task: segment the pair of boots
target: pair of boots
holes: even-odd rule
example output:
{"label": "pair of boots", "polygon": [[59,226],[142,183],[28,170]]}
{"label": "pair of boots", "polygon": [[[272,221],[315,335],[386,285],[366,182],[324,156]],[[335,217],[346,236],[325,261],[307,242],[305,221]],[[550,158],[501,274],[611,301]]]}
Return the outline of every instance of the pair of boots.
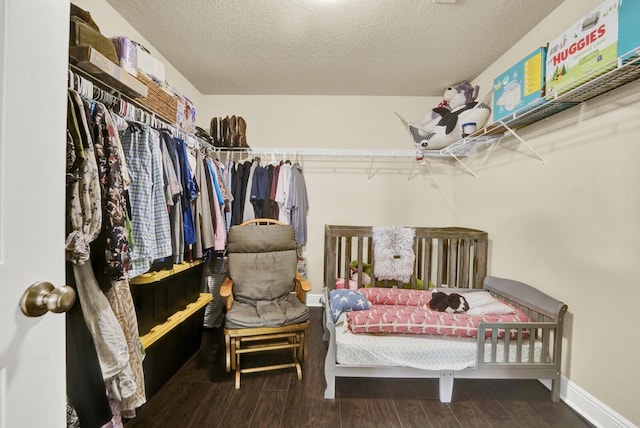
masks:
{"label": "pair of boots", "polygon": [[249,147],[246,140],[246,129],[247,125],[245,120],[240,116],[230,116],[232,117],[226,116],[225,118],[213,117],[211,120],[211,131],[210,133],[213,139],[214,146],[218,147],[239,148],[247,148]]}

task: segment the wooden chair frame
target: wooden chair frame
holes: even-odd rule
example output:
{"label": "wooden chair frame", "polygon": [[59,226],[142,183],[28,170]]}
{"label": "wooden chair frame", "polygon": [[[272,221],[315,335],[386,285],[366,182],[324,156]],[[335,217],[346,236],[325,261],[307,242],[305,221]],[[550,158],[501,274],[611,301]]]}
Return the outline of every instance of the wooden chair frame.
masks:
{"label": "wooden chair frame", "polygon": [[[296,368],[298,380],[302,380],[302,370],[300,362],[307,359],[309,321],[304,322],[276,327],[262,327],[254,328],[224,329],[225,343],[225,352],[226,371],[235,370],[235,388],[240,389],[240,374],[291,368]],[[276,364],[247,368],[241,368],[241,356],[246,354],[281,350],[290,348],[293,359],[291,363]],[[305,278],[296,273],[295,284],[295,294],[302,303],[306,303],[306,293],[310,292],[312,288],[310,282]],[[220,294],[222,298],[226,299],[226,307],[229,311],[233,305],[232,279],[227,277],[221,285]],[[252,224],[267,225],[273,225],[284,224],[276,220],[260,218],[248,221],[239,225],[243,226]]]}

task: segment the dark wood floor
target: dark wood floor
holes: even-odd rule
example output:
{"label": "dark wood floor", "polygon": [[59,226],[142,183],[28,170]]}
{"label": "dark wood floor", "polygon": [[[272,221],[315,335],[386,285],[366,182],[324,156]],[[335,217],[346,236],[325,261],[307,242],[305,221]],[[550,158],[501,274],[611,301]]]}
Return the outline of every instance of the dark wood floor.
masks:
{"label": "dark wood floor", "polygon": [[138,416],[126,424],[126,428],[151,427],[165,428],[210,427],[329,427],[333,428],[390,427],[591,427],[565,404],[550,402],[549,391],[536,380],[455,380],[452,404],[439,403],[437,380],[397,379],[369,379],[353,378],[336,380],[336,400],[324,400],[323,395],[325,386],[323,368],[326,345],[322,340],[321,308],[311,308],[312,316],[309,341],[309,359],[303,366],[303,381],[298,381],[293,369],[243,375],[240,390],[234,390],[234,375],[224,372],[224,344],[221,332],[214,329],[204,331],[201,348],[151,400],[139,409]]}

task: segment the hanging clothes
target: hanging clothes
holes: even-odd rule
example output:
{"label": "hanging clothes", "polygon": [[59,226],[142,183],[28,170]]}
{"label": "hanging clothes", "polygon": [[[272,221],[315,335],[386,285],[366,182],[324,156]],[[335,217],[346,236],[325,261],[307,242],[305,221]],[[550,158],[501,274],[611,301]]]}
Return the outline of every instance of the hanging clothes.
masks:
{"label": "hanging clothes", "polygon": [[173,264],[179,264],[184,261],[185,246],[182,203],[184,190],[182,183],[182,168],[179,160],[176,142],[170,134],[166,130],[162,130],[161,135],[164,146],[173,166],[173,170],[177,179],[177,186],[172,190],[173,200],[173,205],[168,205],[172,240],[172,244]]}
{"label": "hanging clothes", "polygon": [[236,171],[233,176],[232,191],[234,198],[232,203],[231,222],[231,226],[241,224],[243,216],[246,186],[245,177],[248,177],[248,171],[250,168],[250,164],[246,162],[236,164]]}
{"label": "hanging clothes", "polygon": [[236,199],[233,189],[235,176],[236,173],[235,168],[235,164],[233,160],[228,160],[225,164],[223,180],[227,189],[228,195],[228,200],[225,200],[225,207],[224,211],[225,213],[227,233],[228,233],[231,226],[232,220],[232,215],[233,203]]}
{"label": "hanging clothes", "polygon": [[291,224],[290,210],[287,207],[287,202],[289,195],[291,168],[290,163],[283,163],[280,168],[275,195],[275,200],[278,205],[278,220],[285,224]]}
{"label": "hanging clothes", "polygon": [[192,174],[188,164],[188,155],[186,145],[182,139],[174,138],[179,162],[181,175],[180,177],[183,190],[181,198],[182,200],[183,227],[184,240],[185,250],[189,250],[196,240],[192,209],[192,202],[196,196],[196,187],[192,177]]}
{"label": "hanging clothes", "polygon": [[129,127],[121,133],[121,139],[131,178],[131,185],[129,191],[129,198],[131,205],[131,220],[133,241],[131,251],[131,265],[130,276],[133,277],[148,271],[153,261],[167,257],[172,256],[170,225],[162,184],[163,183],[162,172],[158,167],[161,163],[160,147],[159,140],[160,136],[158,132],[149,127],[135,123],[130,123]]}
{"label": "hanging clothes", "polygon": [[244,195],[244,204],[242,218],[242,222],[244,222],[255,219],[256,217],[253,205],[251,202],[251,195],[253,183],[253,176],[258,165],[258,160],[252,161],[248,171],[248,175],[246,179],[246,189]]}
{"label": "hanging clothes", "polygon": [[218,170],[218,166],[212,159],[208,158],[205,161],[208,168],[209,176],[211,179],[213,187],[212,197],[213,209],[213,216],[215,224],[214,249],[216,251],[224,251],[226,244],[227,230],[225,224],[225,219],[223,210],[225,203],[225,196],[226,191],[221,184],[221,178]]}
{"label": "hanging clothes", "polygon": [[283,163],[280,163],[274,168],[269,197],[269,201],[271,206],[272,217],[271,218],[275,219],[279,219],[279,208],[278,204],[276,200],[276,193],[278,181],[279,173]]}
{"label": "hanging clothes", "polygon": [[[75,91],[68,91],[66,174],[66,259],[73,263],[88,263],[90,256],[90,243],[98,236],[102,223],[102,211],[99,205],[101,198],[97,166],[91,136],[82,101]],[[83,426],[88,427],[99,427],[111,419],[112,415],[93,337],[89,331],[83,317],[82,303],[79,298],[66,315],[66,356],[67,366],[75,369],[67,371],[67,394],[70,402]],[[68,265],[67,283],[75,288],[75,284],[69,280],[72,276]]]}
{"label": "hanging clothes", "polygon": [[261,217],[265,218],[269,218],[273,219],[274,217],[273,211],[270,199],[270,194],[272,186],[273,177],[274,177],[275,166],[271,164],[265,167],[267,179],[266,180],[266,184],[263,195],[262,210]]}
{"label": "hanging clothes", "polygon": [[134,375],[129,364],[129,353],[125,337],[105,295],[101,292],[89,262],[81,264],[73,264],[73,271],[78,297],[82,303],[83,315],[86,324],[93,337],[101,370],[107,391],[107,397],[119,401],[132,396],[136,391],[136,384]]}
{"label": "hanging clothes", "polygon": [[[87,226],[90,214],[103,220],[98,228],[100,233],[90,239],[91,258],[67,257],[75,263],[74,270],[82,269],[83,275],[74,274],[74,283],[80,278],[85,282],[75,284],[79,297],[88,286],[91,291],[95,280],[108,297],[95,296],[100,312],[96,321],[83,311],[84,323],[97,322],[101,327],[90,327],[95,348],[101,350],[96,354],[98,361],[119,359],[111,348],[102,346],[101,342],[107,340],[103,335],[114,336],[119,330],[124,337],[128,354],[128,365],[133,375],[135,393],[122,399],[119,393],[109,399],[111,409],[117,408],[117,415],[135,417],[135,409],[146,402],[146,398],[135,307],[128,285],[128,236],[127,232],[128,208],[124,190],[128,172],[114,121],[104,105],[96,102],[84,102],[75,94],[69,94],[75,105],[82,105],[83,109],[71,109],[68,124],[71,129],[75,128],[73,121],[82,116],[84,132],[70,131],[70,135],[83,136],[93,150],[85,155],[84,177],[78,180],[84,194],[83,198],[74,198],[74,187],[70,188],[68,195],[69,202],[67,212],[70,225],[77,224],[78,211],[74,202],[79,200],[81,205],[91,203],[91,209],[84,208],[80,215],[84,217]],[[89,305],[85,312],[98,310],[85,294],[85,307]],[[90,176],[97,191],[82,184]],[[95,162],[95,169],[88,173],[87,165]],[[71,164],[75,156],[71,155],[67,164]],[[114,416],[111,422],[119,420],[120,416]],[[91,263],[94,269],[88,269],[87,263]],[[112,322],[115,318],[120,330]],[[110,307],[104,305],[105,300]]]}
{"label": "hanging clothes", "polygon": [[[77,291],[82,310],[83,319],[90,332],[108,398],[119,400],[133,395],[137,384],[130,367],[126,341],[112,309],[97,283],[91,263],[90,254],[90,247],[85,245],[82,249],[83,255],[77,251],[67,252],[67,257],[73,264],[73,283]],[[104,141],[93,133],[87,113],[87,106],[77,95],[70,92],[71,126],[74,130],[69,132],[70,136],[80,136],[86,140],[69,144],[67,165],[79,167],[74,171],[68,170],[69,185],[67,189],[68,211],[67,236],[79,236],[82,231],[86,244],[91,244],[99,235],[104,225],[112,225],[111,221],[99,222],[99,218],[107,220],[100,202],[106,199],[101,196],[103,192],[103,178],[100,152],[104,146]],[[79,146],[85,148],[83,156],[84,162],[78,166],[76,153]],[[100,118],[93,121],[94,129],[103,130]],[[103,112],[101,105],[94,111]],[[93,155],[88,150],[93,145]],[[84,128],[84,132],[79,131],[80,126]],[[81,248],[76,245],[75,250]]]}
{"label": "hanging clothes", "polygon": [[127,231],[127,204],[124,194],[124,185],[122,176],[121,165],[125,162],[120,158],[119,141],[116,136],[116,130],[110,115],[104,105],[100,103],[93,103],[92,108],[93,133],[95,154],[98,167],[102,197],[101,202],[103,213],[103,224],[100,238],[96,240],[93,250],[94,267],[99,283],[103,289],[111,288],[111,281],[123,278],[129,267],[129,245]]}
{"label": "hanging clothes", "polygon": [[196,238],[194,243],[193,254],[195,258],[202,258],[204,250],[214,247],[215,234],[214,225],[215,215],[212,211],[212,206],[210,202],[210,198],[211,190],[208,184],[210,180],[208,180],[209,170],[204,156],[202,152],[198,150],[195,153],[195,166],[193,178],[198,185],[199,190],[194,201],[194,225]]}
{"label": "hanging clothes", "polygon": [[101,190],[99,174],[93,144],[93,139],[86,120],[83,102],[75,91],[69,91],[68,106],[68,122],[69,136],[67,150],[67,221],[66,256],[67,260],[77,263],[83,263],[90,259],[90,245],[98,236],[102,227]]}
{"label": "hanging clothes", "polygon": [[296,241],[299,246],[305,245],[307,241],[307,214],[309,206],[305,180],[301,166],[297,162],[291,166],[290,175],[290,185],[286,204],[286,208],[290,213],[291,223],[294,227]]}
{"label": "hanging clothes", "polygon": [[255,218],[263,218],[263,206],[266,198],[267,178],[267,170],[256,161],[256,164],[252,178],[252,185],[249,199],[253,207],[254,214]]}
{"label": "hanging clothes", "polygon": [[[134,302],[131,294],[128,277],[113,282],[112,286],[105,294],[110,305],[123,332],[126,341],[129,359],[129,364],[134,377],[136,388],[134,392],[131,396],[123,398],[119,405],[120,412],[123,417],[132,418],[136,416],[136,409],[141,406],[146,402],[146,395],[139,333]],[[113,409],[114,404],[110,405]]]}

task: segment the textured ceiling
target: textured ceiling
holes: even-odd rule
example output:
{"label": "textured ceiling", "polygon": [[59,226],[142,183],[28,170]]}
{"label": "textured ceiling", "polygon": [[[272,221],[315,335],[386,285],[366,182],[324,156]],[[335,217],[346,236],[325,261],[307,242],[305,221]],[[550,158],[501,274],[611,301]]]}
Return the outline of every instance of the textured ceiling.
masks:
{"label": "textured ceiling", "polygon": [[430,0],[137,0],[107,0],[114,8],[204,94],[243,94],[440,96],[444,88],[454,83],[477,76],[562,2],[557,0],[459,0],[454,4],[435,3]]}

